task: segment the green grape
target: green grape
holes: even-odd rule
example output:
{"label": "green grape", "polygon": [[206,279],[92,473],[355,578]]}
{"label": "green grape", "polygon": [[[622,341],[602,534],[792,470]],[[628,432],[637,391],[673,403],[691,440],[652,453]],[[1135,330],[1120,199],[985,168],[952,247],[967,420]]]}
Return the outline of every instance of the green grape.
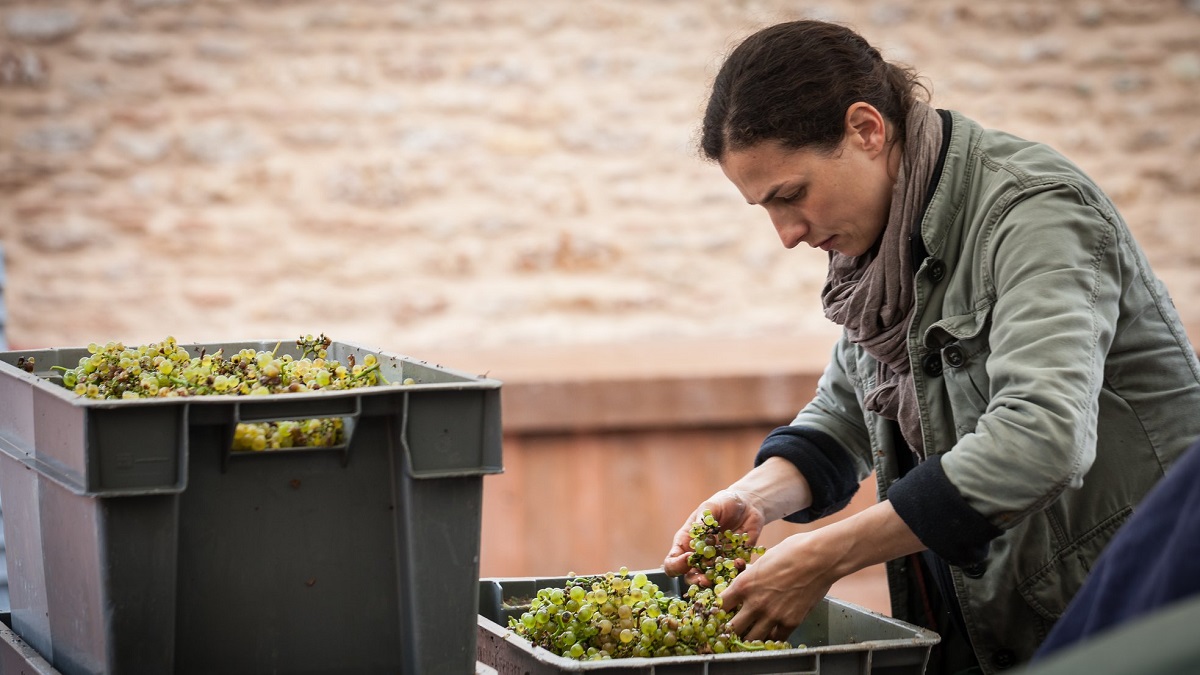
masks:
{"label": "green grape", "polygon": [[[117,342],[89,343],[86,354],[73,369],[54,365],[53,370],[62,371],[62,385],[81,396],[100,399],[129,399],[207,395],[261,395],[304,392],[320,388],[339,390],[387,384],[381,373],[378,357],[373,354],[364,355],[362,364],[356,364],[352,354],[345,365],[328,359],[328,348],[333,341],[323,334],[316,338],[308,334],[296,341],[301,358],[277,354],[279,345],[274,350],[257,352],[247,347],[226,358],[220,348],[216,353],[193,356],[170,335],[161,342],[129,347]],[[236,451],[257,451],[301,447],[328,447],[344,443],[344,424],[341,418],[239,424],[234,431],[232,448]]]}
{"label": "green grape", "polygon": [[[668,597],[642,572],[631,575],[627,567],[595,577],[576,577],[572,574],[563,588],[541,588],[525,613],[508,621],[510,630],[534,644],[575,660],[601,660],[634,657],[658,657],[784,649],[792,647],[785,641],[742,641],[728,626],[736,612],[724,610],[718,593],[763,549],[749,546],[749,536],[721,530],[710,512],[705,512],[692,527],[692,562],[703,568],[718,585],[705,587],[691,585],[683,598]],[[706,548],[714,550],[705,558]]]}

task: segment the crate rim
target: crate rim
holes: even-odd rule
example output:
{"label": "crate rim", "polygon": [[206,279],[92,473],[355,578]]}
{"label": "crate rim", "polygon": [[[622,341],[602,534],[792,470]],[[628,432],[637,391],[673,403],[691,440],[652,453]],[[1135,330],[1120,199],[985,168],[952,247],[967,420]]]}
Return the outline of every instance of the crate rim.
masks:
{"label": "crate rim", "polygon": [[[937,633],[883,614],[857,604],[827,595],[823,600],[834,609],[848,609],[912,633],[911,637],[875,640],[770,651],[662,657],[633,657],[620,659],[618,663],[630,668],[679,663],[679,659],[710,661],[756,660],[788,655],[849,653],[863,651],[889,651],[916,647],[930,649],[942,640]],[[614,661],[579,661],[565,657],[535,645],[518,635],[506,626],[497,623],[480,613],[477,620],[484,628],[501,636],[503,640],[521,649],[532,652],[538,659],[560,668],[583,671],[594,669],[612,668]],[[535,585],[555,583],[565,578],[579,578],[601,576],[592,574],[552,576],[483,577],[479,583],[531,582]],[[628,574],[664,574],[664,569],[630,570]]]}
{"label": "crate rim", "polygon": [[[754,652],[738,652],[681,656],[647,657],[630,657],[606,661],[579,661],[565,657],[533,644],[507,627],[501,625],[482,615],[478,615],[478,622],[486,629],[500,636],[504,641],[532,654],[540,661],[558,668],[564,672],[611,669],[617,662],[621,667],[631,669],[678,664],[685,658],[686,663],[759,660],[768,660],[784,656],[834,654],[899,650],[914,648],[928,649],[940,643],[940,636],[926,629],[906,624],[905,629],[912,628],[918,634],[911,637],[888,640],[871,640],[839,644]],[[890,619],[886,616],[828,596],[825,600],[834,606],[859,610],[868,613],[874,618]]]}
{"label": "crate rim", "polygon": [[[334,344],[374,354],[381,359],[398,360],[443,372],[464,379],[460,382],[416,383],[412,384],[390,383],[352,389],[270,394],[263,396],[261,400],[279,401],[282,396],[291,401],[299,401],[381,394],[402,391],[454,391],[501,388],[503,383],[498,379],[477,375],[410,356],[368,347],[361,343],[335,340]],[[86,346],[74,346],[0,351],[0,370],[32,383],[60,399],[81,407],[102,409],[162,405],[176,405],[182,400],[201,405],[214,405],[255,401],[261,398],[235,394],[208,394],[204,395],[129,399],[89,399],[51,382],[44,374],[27,372],[8,362],[8,356],[15,360],[23,356],[81,349],[86,350]],[[178,343],[183,348],[219,346],[226,344],[266,344],[287,341],[264,339],[260,340],[236,340],[225,343],[209,342]]]}

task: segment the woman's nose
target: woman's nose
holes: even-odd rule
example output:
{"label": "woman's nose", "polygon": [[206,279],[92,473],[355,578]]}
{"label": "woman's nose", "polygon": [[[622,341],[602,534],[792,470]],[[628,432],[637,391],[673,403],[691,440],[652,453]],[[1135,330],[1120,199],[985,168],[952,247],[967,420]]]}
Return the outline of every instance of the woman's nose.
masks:
{"label": "woman's nose", "polygon": [[798,219],[782,213],[771,213],[772,222],[781,241],[784,247],[788,249],[793,248],[799,244],[808,231],[808,228]]}

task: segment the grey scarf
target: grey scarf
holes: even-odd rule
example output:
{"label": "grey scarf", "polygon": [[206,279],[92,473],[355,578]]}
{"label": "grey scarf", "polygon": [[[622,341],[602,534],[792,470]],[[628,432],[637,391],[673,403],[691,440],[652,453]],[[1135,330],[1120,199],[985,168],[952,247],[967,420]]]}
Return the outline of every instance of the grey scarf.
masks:
{"label": "grey scarf", "polygon": [[910,235],[924,209],[928,185],[940,152],[942,133],[941,119],[936,110],[921,101],[916,101],[907,115],[903,154],[897,179],[893,189],[888,220],[876,248],[855,258],[831,251],[827,278],[822,297],[826,317],[843,327],[848,340],[861,346],[878,361],[876,386],[866,394],[864,404],[867,410],[898,422],[905,440],[920,457],[925,456],[919,411],[907,350],[907,334],[914,311],[914,275],[909,248]]}

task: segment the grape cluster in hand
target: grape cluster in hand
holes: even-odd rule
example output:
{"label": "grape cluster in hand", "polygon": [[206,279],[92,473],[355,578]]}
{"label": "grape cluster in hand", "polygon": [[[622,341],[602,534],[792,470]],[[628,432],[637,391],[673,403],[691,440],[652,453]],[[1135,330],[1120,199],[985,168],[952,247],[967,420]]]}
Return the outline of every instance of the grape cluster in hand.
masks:
{"label": "grape cluster in hand", "polygon": [[563,656],[579,660],[600,660],[631,657],[659,657],[785,649],[792,647],[787,641],[742,641],[728,625],[737,610],[725,611],[718,595],[761,548],[746,548],[747,536],[720,530],[710,512],[705,511],[701,520],[692,526],[692,547],[699,554],[698,565],[714,583],[710,588],[692,584],[683,598],[666,596],[643,572],[630,575],[627,567],[598,577],[569,577],[564,588],[541,588],[524,613],[509,620],[509,628],[536,645]]}
{"label": "grape cluster in hand", "polygon": [[690,531],[690,547],[693,551],[688,558],[689,566],[703,572],[706,578],[717,594],[725,590],[728,583],[749,564],[753,555],[760,555],[765,552],[765,547],[749,547],[749,534],[741,534],[722,529],[710,510],[705,509],[699,520],[692,524]]}
{"label": "grape cluster in hand", "polygon": [[[75,368],[53,367],[62,372],[62,385],[82,396],[97,399],[129,399],[181,397],[203,395],[261,395],[329,390],[342,390],[385,384],[377,357],[368,353],[359,365],[351,354],[346,365],[326,358],[331,339],[322,334],[317,337],[306,335],[295,341],[302,355],[298,358],[278,353],[278,344],[272,352],[244,349],[226,357],[222,348],[211,354],[202,351],[194,357],[171,336],[159,343],[130,347],[117,342],[88,345],[88,353]],[[343,423],[341,417],[303,420],[238,424],[233,443],[233,450],[260,450],[296,447],[326,447],[342,443]]]}

